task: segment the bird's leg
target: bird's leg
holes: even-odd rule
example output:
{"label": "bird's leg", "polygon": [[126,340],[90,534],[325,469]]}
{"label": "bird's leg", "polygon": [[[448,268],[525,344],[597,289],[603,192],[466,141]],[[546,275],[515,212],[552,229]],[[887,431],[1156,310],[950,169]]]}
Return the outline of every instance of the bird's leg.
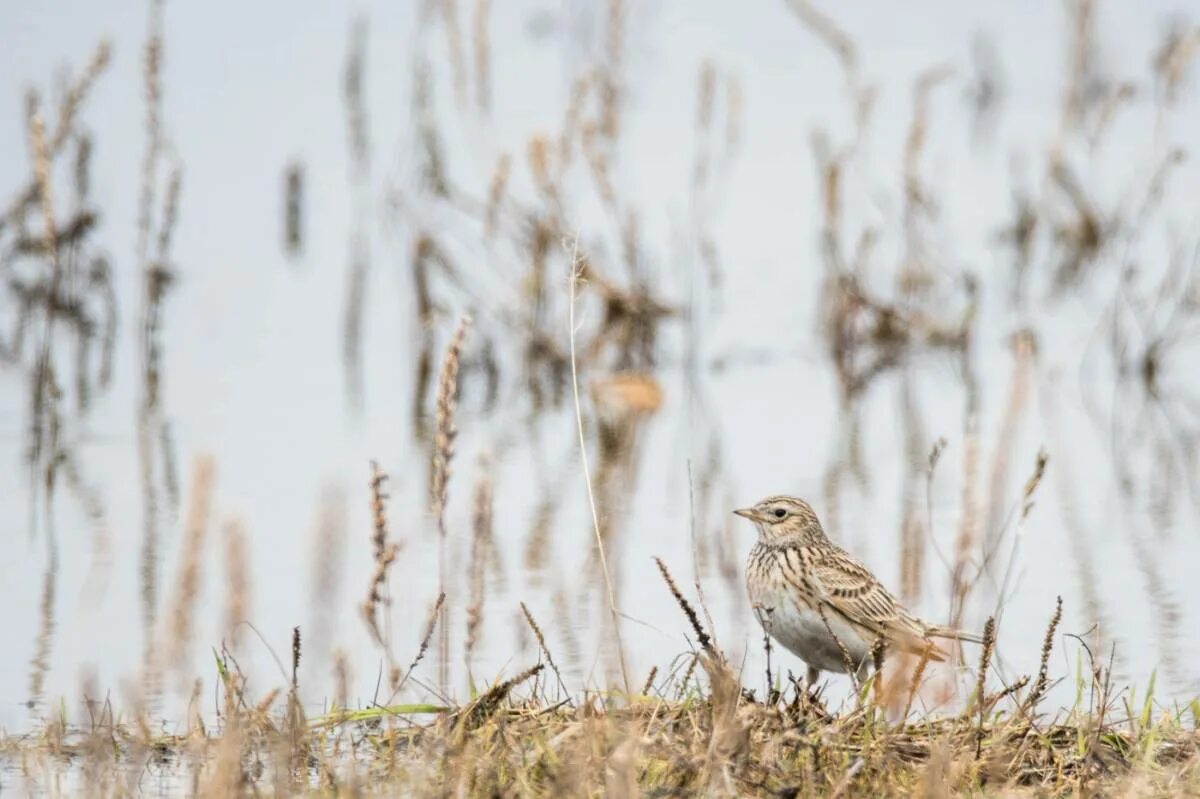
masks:
{"label": "bird's leg", "polygon": [[820,671],[816,668],[812,666],[808,666],[807,670],[806,681],[808,690],[810,693],[815,689],[816,683],[819,677]]}

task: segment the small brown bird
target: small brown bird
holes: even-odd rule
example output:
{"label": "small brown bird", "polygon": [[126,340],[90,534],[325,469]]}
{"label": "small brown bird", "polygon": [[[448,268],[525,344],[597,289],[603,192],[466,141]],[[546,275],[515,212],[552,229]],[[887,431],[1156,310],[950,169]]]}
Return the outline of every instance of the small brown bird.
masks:
{"label": "small brown bird", "polygon": [[808,685],[814,685],[820,671],[855,672],[860,679],[865,677],[875,642],[882,639],[886,648],[926,655],[934,661],[944,661],[948,654],[931,641],[932,637],[980,643],[982,638],[948,627],[926,623],[904,608],[868,569],[855,558],[829,540],[810,504],[790,496],[774,496],[733,512],[754,522],[760,535],[747,560],[747,587],[752,606],[765,632],[808,664]]}

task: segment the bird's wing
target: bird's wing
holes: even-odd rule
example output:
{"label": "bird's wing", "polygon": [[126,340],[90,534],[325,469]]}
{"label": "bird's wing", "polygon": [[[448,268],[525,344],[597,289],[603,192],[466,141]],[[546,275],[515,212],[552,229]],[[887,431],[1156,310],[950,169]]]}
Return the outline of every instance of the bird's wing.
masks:
{"label": "bird's wing", "polygon": [[848,554],[839,549],[819,552],[811,561],[810,580],[817,595],[824,604],[851,624],[863,630],[867,638],[883,637],[889,646],[920,654],[928,651],[931,659],[942,660],[946,654],[927,639],[924,625],[903,607],[868,569]]}

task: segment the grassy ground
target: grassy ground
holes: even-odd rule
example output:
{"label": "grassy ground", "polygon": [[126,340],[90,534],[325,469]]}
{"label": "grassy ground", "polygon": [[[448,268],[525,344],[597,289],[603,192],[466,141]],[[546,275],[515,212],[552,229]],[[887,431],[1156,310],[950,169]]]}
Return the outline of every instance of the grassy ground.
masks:
{"label": "grassy ground", "polygon": [[[1108,669],[1079,663],[1074,706],[1051,715],[1039,707],[1047,687],[1048,645],[1037,678],[1023,677],[991,694],[977,689],[956,716],[910,713],[925,667],[921,662],[904,678],[870,678],[838,712],[789,676],[783,689],[761,702],[712,646],[685,658],[660,682],[652,671],[640,694],[595,693],[564,697],[552,669],[540,663],[481,692],[463,706],[400,705],[338,710],[307,719],[293,691],[282,699],[276,690],[252,705],[241,692],[238,672],[222,666],[223,707],[210,727],[197,712],[183,734],[156,734],[144,719],[123,723],[107,704],[96,708],[87,729],[52,720],[38,734],[0,740],[0,782],[36,791],[117,795],[168,793],[210,796],[311,793],[321,795],[394,794],[496,796],[649,796],[708,795],[731,796],[1013,795],[1200,796],[1200,702],[1167,710],[1155,704],[1152,683],[1140,699],[1135,690],[1114,691]],[[979,667],[986,671],[991,647],[985,647]]]}

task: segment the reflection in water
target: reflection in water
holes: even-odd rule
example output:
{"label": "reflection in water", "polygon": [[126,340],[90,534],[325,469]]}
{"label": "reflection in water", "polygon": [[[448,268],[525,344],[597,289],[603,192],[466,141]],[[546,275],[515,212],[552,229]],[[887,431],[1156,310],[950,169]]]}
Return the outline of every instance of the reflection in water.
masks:
{"label": "reflection in water", "polygon": [[31,711],[40,711],[43,695],[46,674],[50,666],[50,659],[55,623],[55,608],[57,592],[58,558],[57,544],[53,540],[53,533],[47,536],[50,541],[47,564],[42,581],[42,591],[39,609],[39,629],[35,643],[34,655],[31,661],[31,673],[27,705]]}
{"label": "reflection in water", "polygon": [[1173,528],[1175,499],[1181,494],[1189,499],[1194,509],[1200,512],[1200,483],[1193,479],[1200,442],[1200,398],[1186,380],[1191,374],[1180,368],[1200,330],[1200,243],[1190,251],[1176,247],[1167,269],[1155,285],[1142,287],[1141,275],[1131,269],[1118,284],[1112,307],[1095,333],[1108,342],[1108,351],[1098,355],[1112,362],[1108,366],[1114,385],[1111,421],[1108,426],[1098,408],[1090,408],[1099,432],[1109,435],[1111,448],[1124,456],[1112,459],[1117,485],[1129,503],[1144,503],[1164,536]]}
{"label": "reflection in water", "polygon": [[[92,88],[110,61],[108,44],[102,43],[80,74],[65,78],[56,116],[48,126],[39,93],[31,89],[26,97],[26,119],[31,177],[0,216],[0,270],[3,298],[13,306],[12,328],[0,332],[0,365],[25,372],[29,399],[25,459],[29,483],[29,536],[36,536],[41,518],[46,544],[38,627],[30,667],[28,708],[40,713],[56,625],[59,549],[54,526],[58,484],[63,479],[93,525],[92,561],[85,591],[102,590],[107,579],[109,543],[103,504],[98,493],[87,486],[78,451],[85,419],[95,393],[107,389],[112,377],[117,311],[109,262],[92,241],[100,216],[90,194],[92,139],[79,117]],[[71,365],[62,361],[73,354]]]}
{"label": "reflection in water", "polygon": [[931,453],[926,450],[928,438],[923,421],[917,407],[912,367],[905,367],[901,375],[900,394],[900,411],[906,464],[901,491],[900,567],[899,596],[907,607],[916,607],[921,595],[927,538],[931,530],[927,527],[922,509],[922,501],[927,508],[929,501],[923,489],[932,481],[932,472],[940,453],[940,446]]}
{"label": "reflection in water", "polygon": [[283,247],[286,254],[293,259],[298,258],[304,251],[305,167],[302,162],[294,161],[286,166],[284,177],[284,202]]}
{"label": "reflection in water", "polygon": [[[451,462],[454,454],[457,431],[455,416],[458,402],[460,360],[466,335],[472,318],[464,314],[452,334],[444,356],[437,389],[435,423],[435,434],[432,450],[430,478],[432,512],[437,523],[439,576],[438,581],[439,596],[446,597],[449,589],[448,576],[447,526],[445,518]],[[450,662],[449,623],[445,615],[440,618],[438,655],[439,687],[444,693],[448,686]]]}
{"label": "reflection in water", "polygon": [[311,589],[309,620],[307,627],[308,661],[314,673],[321,673],[325,659],[332,650],[336,621],[333,611],[344,577],[347,540],[347,496],[341,485],[331,483],[323,486],[318,503],[311,547],[312,561],[309,582]]}
{"label": "reflection in water", "polygon": [[342,356],[347,396],[352,410],[361,412],[363,399],[362,344],[365,305],[370,264],[369,236],[366,226],[370,217],[368,204],[371,154],[368,132],[368,121],[364,91],[367,33],[369,29],[366,17],[360,16],[353,21],[343,74],[343,93],[348,129],[347,136],[351,167],[350,174],[351,192],[353,200],[352,221],[342,335]]}
{"label": "reflection in water", "polygon": [[1080,504],[1076,493],[1077,477],[1072,458],[1059,432],[1062,422],[1056,396],[1056,387],[1051,381],[1044,381],[1041,390],[1042,413],[1045,419],[1044,429],[1049,430],[1049,447],[1055,458],[1054,472],[1051,478],[1060,506],[1060,517],[1071,548],[1079,593],[1083,603],[1088,643],[1093,652],[1106,653],[1111,636],[1094,557],[1095,548],[1090,531],[1095,529],[1095,520],[1089,517],[1088,506]]}
{"label": "reflection in water", "polygon": [[[145,126],[146,143],[142,164],[139,210],[137,257],[141,276],[141,316],[139,334],[140,366],[137,449],[142,493],[143,533],[141,560],[141,590],[143,637],[143,661],[147,676],[145,700],[152,708],[158,697],[154,665],[156,641],[154,627],[158,610],[159,538],[164,509],[173,517],[179,501],[179,488],[169,421],[161,401],[164,363],[162,339],[164,300],[176,277],[169,257],[178,214],[182,175],[180,166],[162,132],[162,63],[164,43],[162,32],[162,2],[151,2],[144,55],[143,74],[146,107]],[[163,166],[167,166],[165,191],[161,185]]]}
{"label": "reflection in water", "polygon": [[484,605],[486,597],[486,574],[492,557],[496,550],[493,525],[494,503],[491,459],[484,452],[479,459],[479,476],[476,482],[472,500],[472,531],[468,575],[468,597],[464,659],[470,683],[475,684],[472,668],[474,654],[482,633],[481,627],[484,621]]}

